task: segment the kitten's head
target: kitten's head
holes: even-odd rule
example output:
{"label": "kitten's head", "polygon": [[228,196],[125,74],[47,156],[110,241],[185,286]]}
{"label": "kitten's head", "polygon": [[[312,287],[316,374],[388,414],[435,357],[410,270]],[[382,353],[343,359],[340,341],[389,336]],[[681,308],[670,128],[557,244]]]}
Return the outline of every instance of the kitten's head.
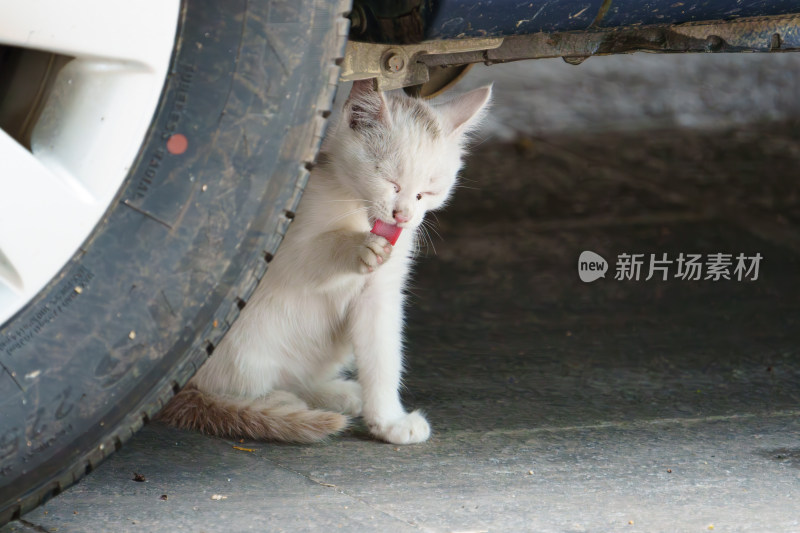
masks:
{"label": "kitten's head", "polygon": [[478,125],[491,95],[491,86],[477,89],[439,105],[431,105],[421,100],[408,97],[401,93],[387,95],[373,89],[372,80],[356,81],[345,106],[339,126],[332,137],[331,156],[337,178],[366,204],[370,224],[377,219],[404,227],[416,227],[421,223],[426,212],[442,207],[450,196],[461,166],[468,134]]}

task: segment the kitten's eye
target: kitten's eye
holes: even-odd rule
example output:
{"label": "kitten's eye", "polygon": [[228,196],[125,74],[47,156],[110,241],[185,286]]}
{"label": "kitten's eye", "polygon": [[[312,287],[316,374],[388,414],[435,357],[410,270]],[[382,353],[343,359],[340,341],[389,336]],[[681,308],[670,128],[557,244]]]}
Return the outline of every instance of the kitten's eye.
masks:
{"label": "kitten's eye", "polygon": [[421,194],[417,194],[416,198],[418,201],[421,200],[423,195],[420,193]]}

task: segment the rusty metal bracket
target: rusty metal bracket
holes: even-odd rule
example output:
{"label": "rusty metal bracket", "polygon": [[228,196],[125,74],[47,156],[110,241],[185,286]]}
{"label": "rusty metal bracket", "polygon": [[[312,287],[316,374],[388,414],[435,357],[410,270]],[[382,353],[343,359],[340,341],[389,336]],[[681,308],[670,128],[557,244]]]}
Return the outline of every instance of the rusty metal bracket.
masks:
{"label": "rusty metal bracket", "polygon": [[489,64],[529,59],[561,57],[574,65],[591,56],[639,52],[666,53],[769,52],[800,51],[800,15],[747,18],[725,21],[713,21],[661,26],[640,26],[608,29],[594,28],[584,31],[520,35],[501,38],[477,38],[423,42],[418,44],[401,46],[358,42],[352,41],[348,43],[341,73],[341,81],[376,78],[379,90],[387,90],[425,83],[429,78],[429,69],[483,62]]}
{"label": "rusty metal bracket", "polygon": [[664,26],[647,26],[606,29],[595,29],[579,32],[543,33],[506,37],[500,47],[481,53],[452,53],[420,58],[429,67],[481,62],[488,64],[499,63],[528,59],[562,57],[570,63],[578,64],[589,56],[640,52],[663,53],[771,52],[800,50],[800,15],[749,18],[726,21],[714,21]]}
{"label": "rusty metal bracket", "polygon": [[448,41],[430,41],[417,44],[400,46],[352,41],[348,42],[340,76],[341,81],[353,81],[363,79],[376,78],[379,90],[390,90],[424,83],[429,80],[429,69],[424,58],[441,54],[458,54],[474,52],[480,54],[500,46],[503,42],[503,38],[474,38]]}

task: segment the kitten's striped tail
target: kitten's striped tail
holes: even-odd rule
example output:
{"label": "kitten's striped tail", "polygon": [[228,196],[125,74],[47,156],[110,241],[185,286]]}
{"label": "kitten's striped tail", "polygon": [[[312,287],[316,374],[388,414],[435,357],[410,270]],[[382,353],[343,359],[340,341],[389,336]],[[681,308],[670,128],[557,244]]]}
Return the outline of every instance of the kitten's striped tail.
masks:
{"label": "kitten's striped tail", "polygon": [[315,442],[342,431],[347,427],[349,420],[345,415],[327,411],[309,409],[303,401],[288,393],[275,393],[265,398],[247,400],[225,397],[201,391],[191,384],[175,396],[159,414],[159,419],[179,428],[197,430],[203,433],[228,438],[242,438],[303,443]]}

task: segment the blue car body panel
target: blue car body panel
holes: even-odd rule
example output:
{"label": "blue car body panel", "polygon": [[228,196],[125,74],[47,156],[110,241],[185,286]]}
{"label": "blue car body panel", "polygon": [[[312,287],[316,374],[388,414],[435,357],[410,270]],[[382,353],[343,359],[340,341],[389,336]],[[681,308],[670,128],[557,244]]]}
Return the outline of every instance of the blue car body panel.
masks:
{"label": "blue car body panel", "polygon": [[705,1],[660,1],[616,0],[612,5],[603,19],[602,27],[612,27],[636,25],[677,24],[692,22],[714,20],[727,20],[748,17],[781,15],[800,12],[800,2],[795,0]]}
{"label": "blue car body panel", "polygon": [[495,37],[544,32],[561,32],[643,25],[665,25],[714,20],[728,20],[746,17],[781,15],[800,12],[800,0],[707,0],[703,1],[659,0],[646,1],[638,0],[490,0],[470,2],[459,0],[440,0],[428,3],[424,19],[424,39],[448,39],[470,37]]}
{"label": "blue car body panel", "polygon": [[442,39],[466,37],[490,37],[543,32],[553,32],[583,30],[591,26],[604,0],[594,0],[577,2],[573,0],[535,0],[526,2],[503,0],[492,0],[472,2],[457,0],[442,0],[433,4],[437,5],[426,22],[426,39]]}

